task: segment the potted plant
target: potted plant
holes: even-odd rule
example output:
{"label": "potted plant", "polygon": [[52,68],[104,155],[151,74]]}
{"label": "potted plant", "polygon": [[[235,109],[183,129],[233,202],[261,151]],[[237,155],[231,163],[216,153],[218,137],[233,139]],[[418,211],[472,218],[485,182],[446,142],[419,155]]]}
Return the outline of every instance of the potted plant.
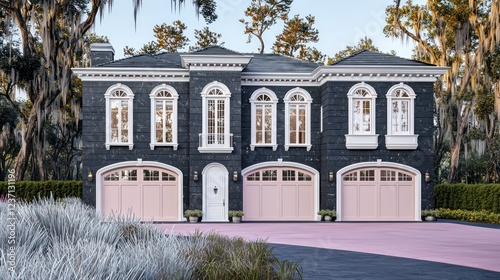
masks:
{"label": "potted plant", "polygon": [[194,209],[196,210],[186,210],[183,215],[189,219],[189,222],[198,222],[200,217],[202,217],[202,211],[200,210]]}
{"label": "potted plant", "polygon": [[440,214],[439,210],[431,209],[425,209],[427,210],[422,210],[421,213],[422,220],[429,221],[436,221]]}
{"label": "potted plant", "polygon": [[322,220],[329,222],[330,221],[335,220],[336,216],[336,212],[335,210],[323,209],[321,210],[320,210],[316,213],[322,217]]}
{"label": "potted plant", "polygon": [[228,211],[228,216],[231,218],[233,223],[240,223],[241,221],[241,217],[245,216],[244,215],[244,212],[240,210],[232,210]]}

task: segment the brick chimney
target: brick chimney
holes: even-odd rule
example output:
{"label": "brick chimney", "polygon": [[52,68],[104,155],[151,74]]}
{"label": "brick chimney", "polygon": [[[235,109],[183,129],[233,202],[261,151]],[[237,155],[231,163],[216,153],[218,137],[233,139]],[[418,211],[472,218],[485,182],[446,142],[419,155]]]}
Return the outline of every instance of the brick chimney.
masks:
{"label": "brick chimney", "polygon": [[114,53],[115,53],[114,49],[110,43],[94,43],[90,45],[91,55],[91,65],[94,66],[105,63],[110,62],[114,60]]}

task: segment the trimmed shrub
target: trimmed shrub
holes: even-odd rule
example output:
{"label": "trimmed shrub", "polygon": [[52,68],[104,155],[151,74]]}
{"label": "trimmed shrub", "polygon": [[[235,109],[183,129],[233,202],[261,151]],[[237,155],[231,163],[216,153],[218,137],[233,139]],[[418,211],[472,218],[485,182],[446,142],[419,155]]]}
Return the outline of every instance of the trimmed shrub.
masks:
{"label": "trimmed shrub", "polygon": [[439,211],[441,218],[445,219],[449,219],[465,221],[470,222],[486,223],[493,224],[500,224],[500,214],[495,213],[488,211],[483,210],[481,211],[475,211],[459,210],[461,209],[455,210],[444,208],[440,208]]}
{"label": "trimmed shrub", "polygon": [[[82,198],[82,191],[83,181],[21,181],[15,183],[15,199],[29,202],[41,198],[48,198],[52,196],[55,199],[70,197],[75,197]],[[0,196],[7,196],[8,192],[8,182],[0,182]]]}
{"label": "trimmed shrub", "polygon": [[461,184],[442,184],[434,186],[434,202],[436,208],[442,208],[457,209],[473,211],[479,211],[484,210],[499,214],[500,214],[500,184],[479,184],[475,185]]}

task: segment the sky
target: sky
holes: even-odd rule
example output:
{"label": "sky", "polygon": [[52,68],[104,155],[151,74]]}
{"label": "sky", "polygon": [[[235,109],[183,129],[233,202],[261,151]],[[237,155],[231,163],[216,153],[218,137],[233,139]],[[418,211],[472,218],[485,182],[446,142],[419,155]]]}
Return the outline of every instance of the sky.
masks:
{"label": "sky", "polygon": [[[289,17],[299,14],[302,19],[309,14],[315,16],[316,21],[314,26],[319,30],[319,42],[311,45],[330,57],[340,51],[345,49],[347,45],[357,45],[360,39],[366,36],[371,38],[380,51],[387,52],[395,49],[397,56],[410,58],[414,47],[412,42],[403,42],[399,39],[386,38],[382,31],[385,25],[385,10],[387,6],[393,4],[394,0],[294,0]],[[137,18],[136,27],[133,18],[133,1],[123,1],[115,1],[111,11],[105,10],[103,20],[97,20],[93,31],[98,35],[108,37],[115,50],[115,59],[124,58],[123,49],[127,46],[139,49],[142,45],[155,39],[153,35],[153,27],[164,23],[171,24],[176,20],[180,20],[188,26],[185,34],[190,40],[190,46],[195,44],[194,29],[200,30],[207,25],[201,16],[197,18],[194,8],[190,3],[183,5],[180,10],[172,8],[170,0],[144,0]],[[246,53],[258,52],[259,43],[256,37],[247,44],[248,36],[244,34],[244,25],[238,21],[245,17],[244,12],[251,0],[217,0],[217,21],[209,25],[210,31],[223,34],[221,40],[226,48],[239,52]],[[279,22],[264,33],[265,52],[270,54],[276,36],[283,31],[283,23]],[[414,4],[425,4],[425,0],[414,0]],[[186,46],[182,51],[188,51]]]}

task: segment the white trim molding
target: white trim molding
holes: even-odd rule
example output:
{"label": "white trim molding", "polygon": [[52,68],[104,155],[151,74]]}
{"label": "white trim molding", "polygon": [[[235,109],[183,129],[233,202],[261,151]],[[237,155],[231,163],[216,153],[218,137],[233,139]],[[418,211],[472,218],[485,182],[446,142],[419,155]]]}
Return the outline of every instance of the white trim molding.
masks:
{"label": "white trim molding", "polygon": [[181,170],[173,166],[154,161],[142,161],[142,159],[138,159],[137,161],[128,161],[116,163],[100,168],[96,173],[96,213],[102,213],[102,188],[103,174],[109,171],[116,169],[127,167],[155,167],[165,169],[173,172],[177,174],[178,182],[178,197],[177,197],[179,205],[178,208],[178,221],[185,221],[183,214],[183,174]]}
{"label": "white trim molding", "polygon": [[[348,99],[348,134],[345,135],[346,139],[346,149],[376,149],[378,146],[378,134],[375,134],[376,130],[376,102],[377,94],[374,88],[365,82],[360,82],[351,87],[347,95]],[[366,117],[364,111],[367,100],[369,103],[369,121],[367,122],[364,118]],[[355,129],[355,127],[361,127],[365,125],[369,126],[369,130],[359,129]],[[355,122],[354,118],[356,114],[357,118]]]}
{"label": "white trim molding", "polygon": [[[284,98],[285,106],[285,151],[288,151],[290,147],[305,147],[309,152],[312,146],[311,141],[311,105],[313,100],[308,92],[302,88],[297,87],[290,90],[286,93]],[[290,116],[291,106],[299,106],[304,104],[305,114],[305,139],[304,143],[290,143]],[[296,96],[298,96],[303,100],[293,100],[291,99]],[[296,119],[300,116],[297,114]],[[298,136],[296,139],[298,140]]]}
{"label": "white trim molding", "polygon": [[[177,135],[178,117],[177,103],[179,96],[176,89],[169,85],[164,84],[157,86],[151,91],[150,96],[151,109],[150,110],[151,136],[150,148],[153,150],[157,147],[173,147],[174,151],[178,149],[178,139]],[[156,101],[160,101],[171,102],[172,108],[172,112],[171,116],[172,122],[171,126],[172,132],[172,142],[157,142],[156,137]],[[169,97],[158,97],[157,95],[163,91],[167,91],[170,95]],[[166,108],[163,108],[164,113]],[[163,130],[163,135],[165,132]]]}
{"label": "white trim molding", "polygon": [[[249,100],[251,104],[251,151],[255,151],[255,147],[272,147],[273,151],[276,151],[278,146],[277,141],[277,107],[278,99],[275,93],[269,89],[264,87],[258,89],[254,91]],[[270,107],[272,112],[271,113],[271,143],[263,143],[264,141],[257,143],[257,135],[256,137],[257,129],[256,131],[257,106],[261,106],[262,116],[262,126],[263,128],[266,122],[265,117],[265,108]],[[259,97],[264,98],[268,98],[265,100],[258,100]],[[265,140],[265,133],[262,133],[262,136]]]}
{"label": "white trim molding", "polygon": [[96,67],[92,68],[72,68],[74,74],[83,81],[115,81],[119,82],[136,81],[159,82],[189,82],[189,72],[187,69],[173,68],[134,68],[126,67],[128,68],[112,67]]}
{"label": "white trim molding", "polygon": [[390,162],[383,162],[379,160],[375,162],[364,162],[352,164],[345,167],[337,171],[336,176],[336,184],[337,188],[336,203],[337,221],[342,221],[342,179],[343,175],[353,170],[361,168],[385,168],[383,167],[391,168],[395,168],[403,170],[411,173],[415,175],[415,212],[414,221],[421,221],[421,175],[420,171],[410,166],[398,163]]}
{"label": "white trim molding", "polygon": [[[415,150],[418,146],[418,135],[414,135],[414,124],[415,126],[414,117],[415,111],[414,106],[414,102],[416,95],[412,88],[405,84],[400,83],[391,87],[386,94],[387,102],[387,134],[385,135],[386,141],[386,148],[390,150]],[[398,119],[399,124],[394,124],[395,119],[400,112],[404,112],[405,120]],[[394,125],[396,125],[398,129],[393,130]]]}
{"label": "white trim molding", "polygon": [[[106,108],[105,122],[106,128],[106,135],[105,146],[108,151],[111,146],[128,146],[131,151],[134,145],[133,140],[134,135],[133,132],[133,103],[134,95],[131,89],[127,86],[120,83],[118,83],[109,87],[104,95],[105,96]],[[128,128],[127,142],[111,142],[111,105],[112,100],[127,101],[127,108],[128,112],[127,114]],[[126,95],[122,97],[118,96],[112,96],[117,91],[122,91]],[[122,126],[118,123],[119,127]],[[120,137],[121,133],[117,136]]]}
{"label": "white trim molding", "polygon": [[247,167],[242,170],[241,173],[242,178],[250,173],[255,170],[267,167],[288,167],[301,169],[306,170],[314,174],[314,214],[315,220],[320,221],[322,217],[316,214],[319,210],[319,203],[320,173],[315,169],[307,165],[299,163],[293,162],[283,161],[280,159],[276,161],[270,161],[258,163]]}
{"label": "white trim molding", "polygon": [[187,68],[191,71],[242,71],[250,61],[253,57],[253,55],[217,55],[195,54],[184,54],[180,55],[182,67]]}

